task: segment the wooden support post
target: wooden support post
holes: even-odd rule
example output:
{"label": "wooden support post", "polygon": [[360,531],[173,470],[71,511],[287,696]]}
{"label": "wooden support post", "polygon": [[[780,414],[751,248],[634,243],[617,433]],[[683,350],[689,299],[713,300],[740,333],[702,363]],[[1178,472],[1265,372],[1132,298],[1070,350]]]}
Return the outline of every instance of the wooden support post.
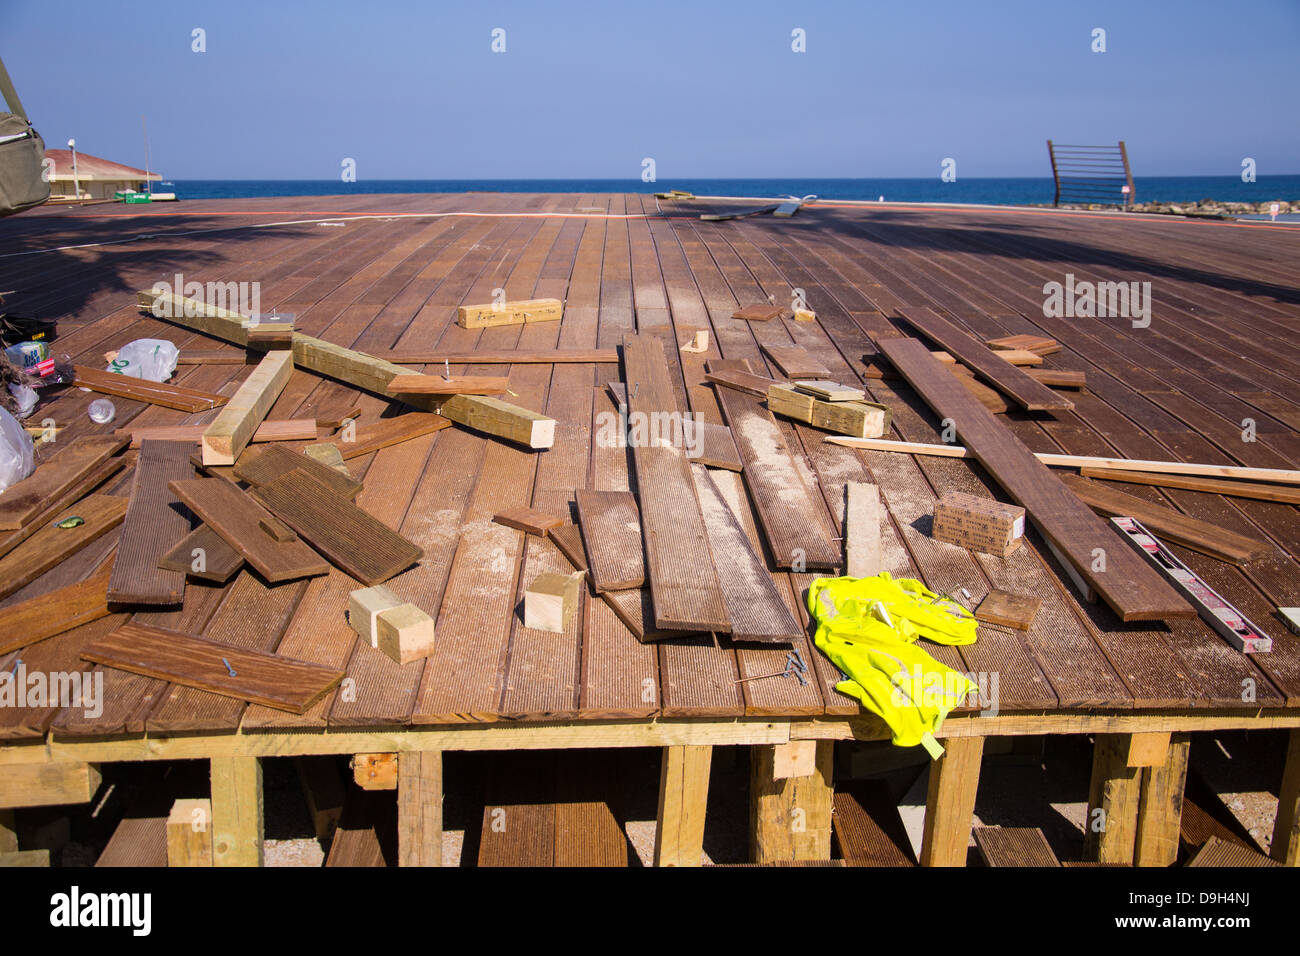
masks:
{"label": "wooden support post", "polygon": [[442,756],[441,751],[409,751],[398,754],[398,823],[399,865],[406,867],[419,866],[438,867],[442,862],[443,806]]}
{"label": "wooden support post", "polygon": [[213,757],[211,761],[211,794],[213,865],[219,867],[262,866],[264,828],[262,770],[259,757]]}
{"label": "wooden support post", "polygon": [[712,753],[712,746],[668,746],[663,749],[655,847],[655,866],[700,866],[702,861],[704,828]]}
{"label": "wooden support post", "polygon": [[1128,766],[1131,734],[1100,734],[1095,737],[1094,753],[1088,810],[1085,822],[1085,859],[1106,863],[1133,865],[1140,795],[1141,768]]}
{"label": "wooden support post", "polygon": [[970,839],[984,743],[984,737],[944,739],[945,754],[931,764],[920,861],[923,866],[965,866]]}
{"label": "wooden support post", "polygon": [[756,863],[765,863],[830,860],[833,756],[833,741],[815,741],[811,772],[796,776],[787,775],[798,771],[797,758],[791,761],[792,752],[778,752],[805,742],[787,745],[758,745],[750,748],[751,772],[750,797],[750,860]]}
{"label": "wooden support post", "polygon": [[7,853],[18,852],[18,841],[13,809],[0,809],[0,853]]}
{"label": "wooden support post", "polygon": [[1289,734],[1289,744],[1285,760],[1283,776],[1279,791],[1279,803],[1270,851],[1272,858],[1288,866],[1300,866],[1300,729],[1292,729]]}
{"label": "wooden support post", "polygon": [[[1135,863],[1139,866],[1167,867],[1174,863],[1178,853],[1182,805],[1191,739],[1185,734],[1180,734],[1167,742],[1160,762],[1147,765],[1141,772],[1140,801],[1135,844]],[[1132,735],[1136,738],[1162,735]],[[1130,760],[1134,751],[1130,747]]]}
{"label": "wooden support post", "polygon": [[167,867],[211,867],[213,863],[213,837],[211,812],[212,802],[207,799],[177,799],[173,805],[166,824]]}

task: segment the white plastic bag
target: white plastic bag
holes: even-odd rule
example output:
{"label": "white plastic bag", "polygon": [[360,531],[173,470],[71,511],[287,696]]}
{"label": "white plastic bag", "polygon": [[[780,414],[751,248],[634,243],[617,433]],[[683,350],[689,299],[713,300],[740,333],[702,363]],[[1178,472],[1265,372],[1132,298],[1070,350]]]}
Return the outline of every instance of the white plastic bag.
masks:
{"label": "white plastic bag", "polygon": [[179,351],[173,343],[167,340],[149,339],[139,339],[127,344],[119,350],[115,358],[110,361],[107,371],[157,382],[162,382],[170,378],[177,366]]}
{"label": "white plastic bag", "polygon": [[34,468],[34,447],[33,440],[20,423],[6,410],[0,407],[0,492],[29,476]]}
{"label": "white plastic bag", "polygon": [[38,401],[38,396],[35,390],[24,384],[12,383],[8,385],[8,390],[19,406],[17,418],[25,419],[32,413]]}

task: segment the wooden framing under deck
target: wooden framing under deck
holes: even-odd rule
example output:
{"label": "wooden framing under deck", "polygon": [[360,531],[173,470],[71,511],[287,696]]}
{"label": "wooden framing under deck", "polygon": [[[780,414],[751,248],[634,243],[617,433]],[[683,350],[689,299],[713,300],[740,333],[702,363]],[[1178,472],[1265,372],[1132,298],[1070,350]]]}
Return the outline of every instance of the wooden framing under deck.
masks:
{"label": "wooden framing under deck", "polygon": [[[267,306],[294,315],[297,333],[374,355],[455,356],[452,376],[509,375],[511,403],[555,421],[555,441],[541,454],[454,426],[348,458],[349,472],[366,483],[356,503],[427,552],[393,587],[438,618],[435,654],[403,667],[372,651],[334,613],[357,583],[341,572],[274,585],[245,570],[223,585],[191,581],[182,607],[132,615],[137,623],[176,628],[345,670],[348,680],[305,714],[292,715],[105,668],[103,714],[53,707],[0,708],[0,767],[70,768],[78,780],[100,764],[128,760],[207,759],[213,766],[214,863],[257,863],[260,756],[397,753],[402,862],[435,864],[440,857],[441,753],[456,750],[641,747],[663,750],[659,862],[698,865],[711,748],[755,747],[757,766],[793,742],[812,742],[820,764],[834,740],[883,740],[885,728],[833,688],[841,677],[804,637],[794,644],[810,667],[809,682],[736,680],[781,670],[786,650],[702,638],[643,644],[605,602],[586,597],[565,635],[534,634],[511,614],[533,576],[570,570],[552,543],[491,524],[492,514],[519,506],[564,516],[578,488],[625,492],[633,485],[627,450],[594,440],[614,409],[603,386],[622,377],[612,352],[630,331],[663,339],[674,406],[721,426],[723,413],[704,373],[708,361],[745,359],[772,375],[764,349],[796,348],[894,413],[888,439],[938,443],[943,425],[900,379],[882,378],[873,336],[905,332],[900,309],[928,309],[979,341],[1026,333],[1059,341],[1043,368],[1087,376],[1069,411],[1005,415],[1004,425],[1034,452],[1294,469],[1300,466],[1300,235],[1267,226],[1003,209],[942,210],[826,203],[805,205],[797,227],[770,217],[703,223],[698,214],[725,206],[625,196],[312,197],[186,203],[183,210],[42,209],[8,221],[0,253],[82,243],[86,226],[114,216],[114,237],[143,236],[93,264],[53,252],[0,259],[0,288],[22,290],[22,307],[60,317],[60,348],[83,365],[137,337],[168,337],[189,354],[212,350],[213,338],[142,314],[121,289],[145,288],[178,270],[205,281],[260,281]],[[1300,606],[1300,508],[1173,487],[1126,485],[1123,490],[1269,544],[1270,554],[1237,567],[1176,547],[1179,557],[1274,637],[1272,654],[1241,656],[1199,620],[1121,625],[1106,608],[1082,605],[1038,537],[1005,561],[936,542],[922,530],[937,498],[950,491],[1000,495],[973,462],[828,446],[820,429],[778,418],[780,438],[808,466],[817,518],[841,534],[846,483],[874,484],[881,498],[879,567],[944,592],[966,587],[975,605],[994,588],[1044,599],[1028,632],[983,625],[975,645],[929,648],[955,669],[998,678],[997,717],[954,711],[939,734],[949,752],[932,770],[924,861],[959,864],[964,858],[984,736],[1094,734],[1096,803],[1111,819],[1097,852],[1150,865],[1168,861],[1189,733],[1234,729],[1290,730],[1273,855],[1300,863],[1300,640],[1273,616],[1276,606]],[[1136,330],[1127,319],[1062,320],[1043,316],[1041,286],[1069,271],[1089,280],[1152,281],[1156,306],[1150,326]],[[360,428],[383,420],[388,401],[296,367],[266,418],[356,416]],[[128,618],[119,612],[0,656],[2,669],[88,670],[78,651]],[[489,300],[497,287],[513,299],[560,298],[562,321],[475,330],[456,325],[457,307]],[[0,608],[89,579],[115,545],[113,532],[0,602]],[[175,384],[229,398],[252,372],[251,365],[181,364]],[[120,398],[112,428],[209,424],[218,412],[189,413]],[[99,433],[84,411],[92,396],[70,389],[47,407],[64,441]],[[743,304],[785,300],[803,288],[814,322],[733,320]],[[756,551],[763,554],[762,527],[736,479],[718,482]],[[771,781],[770,801],[826,797],[817,774]],[[813,574],[781,570],[772,579],[797,620],[808,622],[801,598]],[[486,599],[474,591],[501,555],[511,570]],[[544,363],[536,356],[582,349],[601,361]],[[99,490],[122,497],[130,486],[130,467]],[[699,330],[710,332],[706,353],[679,351]],[[785,853],[776,839],[759,841],[759,858]],[[242,227],[282,221],[288,211],[298,223],[269,230]],[[502,369],[503,354],[529,352],[530,360]],[[348,219],[401,207],[404,217]],[[595,205],[620,218],[570,213]],[[344,227],[313,228],[318,211]],[[8,825],[0,798],[0,853]]]}

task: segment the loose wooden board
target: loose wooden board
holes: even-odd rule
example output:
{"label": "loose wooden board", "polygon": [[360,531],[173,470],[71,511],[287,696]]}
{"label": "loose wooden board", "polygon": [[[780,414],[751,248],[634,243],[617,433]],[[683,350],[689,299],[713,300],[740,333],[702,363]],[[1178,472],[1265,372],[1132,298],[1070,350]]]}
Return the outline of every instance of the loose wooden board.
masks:
{"label": "loose wooden board", "polygon": [[732,317],[738,319],[749,321],[769,321],[780,317],[783,311],[781,307],[764,303],[744,307],[734,312]]}
{"label": "loose wooden board", "polygon": [[1036,368],[1026,368],[1025,372],[1029,377],[1044,385],[1062,388],[1079,389],[1086,387],[1086,373],[1082,371]]}
{"label": "loose wooden board", "polygon": [[1196,491],[1258,500],[1300,505],[1300,489],[1257,482],[1240,481],[1181,475],[1172,475],[1098,467],[1083,466],[1080,470],[1081,476],[1122,482]]}
{"label": "loose wooden board", "polygon": [[794,346],[763,346],[763,351],[787,379],[829,379],[832,374],[821,361],[815,358],[805,349]]}
{"label": "loose wooden board", "polygon": [[[127,509],[127,501],[124,497],[96,494],[83,499],[67,510],[56,514],[53,521],[48,523],[0,560],[0,598],[4,598],[24,587],[121,523]],[[64,529],[53,526],[57,522],[74,515],[82,518],[85,523],[73,528]]]}
{"label": "loose wooden board", "polygon": [[343,570],[368,586],[382,583],[417,562],[423,556],[424,551],[357,506],[347,498],[334,492],[303,469],[296,469],[252,490],[255,499]]}
{"label": "loose wooden board", "polygon": [[429,375],[413,373],[395,375],[388,385],[389,392],[407,394],[480,395],[498,395],[508,391],[509,379],[505,376],[456,376],[448,379],[438,375]]}
{"label": "loose wooden board", "polygon": [[731,636],[733,641],[767,643],[793,643],[805,635],[784,601],[761,557],[755,550],[744,530],[704,466],[694,465],[692,472],[714,559],[732,627]]}
{"label": "loose wooden board", "polygon": [[82,648],[81,658],[102,665],[297,714],[301,714],[341,682],[344,672],[309,662],[294,660],[161,628],[129,623]]}
{"label": "loose wooden board", "polygon": [[614,363],[620,361],[617,348],[602,349],[496,350],[450,351],[395,350],[388,353],[374,353],[379,357],[398,364],[443,364],[460,365],[501,364],[563,364]]}
{"label": "loose wooden board", "polygon": [[293,354],[290,349],[269,352],[242,384],[218,416],[205,430],[201,439],[203,462],[208,465],[232,465],[250,441],[277,398],[288,382],[293,370]]}
{"label": "loose wooden board", "polygon": [[985,340],[987,345],[992,349],[1005,350],[1022,350],[1045,356],[1061,351],[1062,347],[1055,339],[1027,334],[1020,334]]}
{"label": "loose wooden board", "polygon": [[127,465],[126,457],[109,457],[62,492],[49,498],[47,506],[24,524],[22,528],[12,531],[0,532],[0,558],[7,554],[46,525],[51,522],[70,505],[102,485]]}
{"label": "loose wooden board", "polygon": [[[186,441],[192,444],[200,442],[207,424],[128,427],[118,429],[114,434],[129,439],[131,448],[139,448],[143,440],[148,439],[164,441]],[[316,420],[311,417],[285,420],[264,421],[253,434],[250,442],[259,443],[286,441],[316,440],[318,434]]]}
{"label": "loose wooden board", "polygon": [[234,466],[234,476],[254,486],[266,485],[295,470],[303,470],[335,493],[351,501],[355,499],[363,484],[349,474],[344,474],[322,463],[307,455],[280,445],[269,445],[263,448],[251,449],[244,452]]}
{"label": "loose wooden board", "polygon": [[187,349],[181,351],[178,360],[178,365],[240,365],[254,363],[257,358],[246,352],[225,349],[215,350],[191,350]]}
{"label": "loose wooden board", "polygon": [[[656,626],[665,630],[729,632],[730,624],[709,548],[708,538],[687,460],[682,449],[639,444],[633,450],[647,570]],[[623,342],[624,379],[628,386],[630,413],[647,416],[680,413],[668,376],[668,361],[661,342],[651,335],[626,335]]]}
{"label": "loose wooden board", "polygon": [[705,376],[706,381],[718,385],[724,385],[754,396],[766,399],[770,386],[786,384],[777,380],[751,373],[742,369],[730,368],[719,368],[715,370],[711,362],[710,369]]}
{"label": "loose wooden board", "polygon": [[[1195,611],[1108,527],[1059,481],[1012,433],[964,389],[918,339],[881,339],[878,346],[939,417],[952,419],[970,451],[1013,500],[1026,509],[1040,532],[1068,558],[1083,579],[1126,621],[1194,616]],[[1093,571],[1097,547],[1107,556],[1105,572]]]}
{"label": "loose wooden board", "polygon": [[645,570],[642,541],[642,528],[635,497],[630,492],[580,489],[575,492],[580,527],[594,587],[598,593],[641,587],[645,582]]}
{"label": "loose wooden board", "polygon": [[189,461],[192,443],[149,440],[142,444],[132,480],[132,489],[107,593],[108,601],[126,604],[169,605],[182,603],[184,597],[185,574],[159,567],[160,559],[189,533],[191,515],[180,504],[168,486],[170,481],[191,478],[194,473]]}
{"label": "loose wooden board", "polygon": [[928,309],[921,307],[907,307],[899,310],[909,323],[974,371],[976,375],[1027,411],[1073,409],[1073,402],[1036,381],[960,328]]}
{"label": "loose wooden board", "polygon": [[362,456],[391,445],[403,442],[449,427],[453,422],[443,416],[427,412],[411,412],[358,426],[351,433],[347,425],[333,443],[338,446],[344,460]]}
{"label": "loose wooden board", "polygon": [[1226,562],[1242,565],[1274,553],[1274,548],[1262,540],[1241,535],[1213,524],[1078,476],[1065,474],[1060,476],[1065,485],[1082,501],[1099,514],[1108,517],[1122,516],[1135,518],[1163,540],[1175,543]]}
{"label": "loose wooden board", "polygon": [[328,573],[331,566],[302,541],[279,542],[264,531],[260,523],[274,516],[233,483],[223,478],[200,478],[171,482],[169,486],[178,497],[267,580],[272,583]]}
{"label": "loose wooden board", "polygon": [[974,613],[978,621],[1015,628],[1024,632],[1029,630],[1042,602],[1042,598],[1026,595],[1021,595],[996,589],[989,592]]}
{"label": "loose wooden board", "polygon": [[[234,548],[209,526],[201,523],[191,531],[159,560],[159,567],[218,583],[226,583],[244,564],[244,559]],[[201,551],[202,563],[196,565],[199,557],[195,551]]]}
{"label": "loose wooden board", "polygon": [[74,385],[92,391],[193,413],[225,405],[228,400],[226,396],[169,384],[156,382],[81,366],[74,366],[75,374]]}
{"label": "loose wooden board", "polygon": [[496,523],[544,538],[548,532],[564,524],[564,519],[535,510],[525,506],[521,506],[504,510],[495,514],[492,520]]}
{"label": "loose wooden board", "polygon": [[988,867],[1025,867],[1042,868],[1059,867],[1060,864],[1039,828],[975,827],[972,832],[981,855]]}
{"label": "loose wooden board", "polygon": [[106,597],[109,575],[109,570],[105,569],[84,581],[54,590],[46,594],[0,609],[0,656],[106,616],[110,613]]}
{"label": "loose wooden board", "polygon": [[881,570],[881,514],[882,508],[878,486],[863,482],[845,482],[845,493],[846,498],[844,528],[845,574],[852,577],[865,577],[878,575]]}
{"label": "loose wooden board", "polygon": [[688,444],[693,440],[698,441],[699,454],[691,456],[692,449],[688,447],[688,455],[692,463],[737,472],[743,471],[743,465],[731,431],[727,426],[708,422],[696,421],[692,426],[695,431],[688,433]]}
{"label": "loose wooden board", "polygon": [[51,500],[64,496],[95,471],[108,459],[126,446],[126,440],[112,436],[84,436],[73,441],[47,461],[37,466],[31,475],[7,488],[0,496],[0,531],[11,531],[21,529],[49,508]]}
{"label": "loose wooden board", "polygon": [[573,566],[576,570],[589,571],[589,566],[580,530],[577,525],[567,523],[549,531],[547,535],[561,553]]}

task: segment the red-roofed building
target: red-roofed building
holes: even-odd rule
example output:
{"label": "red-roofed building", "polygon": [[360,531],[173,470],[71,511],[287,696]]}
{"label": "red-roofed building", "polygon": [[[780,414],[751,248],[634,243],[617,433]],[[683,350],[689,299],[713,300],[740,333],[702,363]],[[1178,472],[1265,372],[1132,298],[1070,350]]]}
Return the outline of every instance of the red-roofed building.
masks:
{"label": "red-roofed building", "polygon": [[[120,164],[79,151],[76,155],[76,180],[80,190],[80,198],[113,199],[116,192],[127,190],[144,191],[146,181],[160,181],[162,177],[158,174]],[[46,149],[45,154],[47,164],[52,163],[49,176],[52,199],[74,198],[73,153],[67,149]]]}

